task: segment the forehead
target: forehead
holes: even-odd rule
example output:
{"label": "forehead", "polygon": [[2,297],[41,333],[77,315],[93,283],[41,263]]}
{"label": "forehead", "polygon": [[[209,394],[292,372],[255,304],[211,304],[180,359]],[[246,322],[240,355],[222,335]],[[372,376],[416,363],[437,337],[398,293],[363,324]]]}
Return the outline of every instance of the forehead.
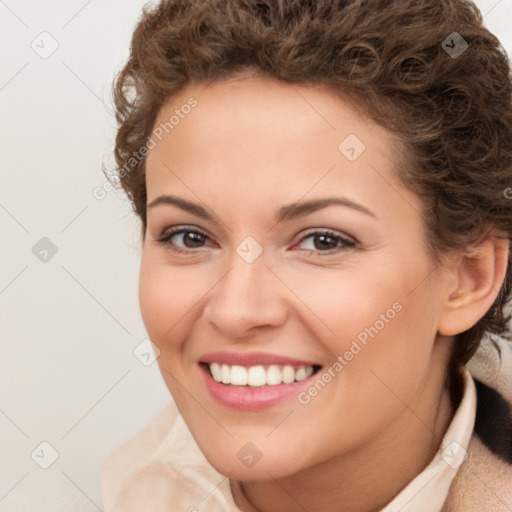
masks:
{"label": "forehead", "polygon": [[[218,81],[211,84],[191,84],[167,101],[161,109],[155,123],[155,130],[160,129],[160,136],[179,146],[186,140],[189,144],[209,139],[218,143],[221,139],[227,147],[230,141],[244,139],[244,151],[265,149],[279,153],[296,151],[300,152],[304,142],[315,142],[320,151],[328,147],[337,154],[339,143],[349,134],[355,135],[369,148],[388,153],[391,137],[387,132],[359,112],[356,98],[349,100],[321,85],[289,84],[266,77],[249,78]],[[217,146],[211,145],[209,149],[213,151]],[[190,108],[192,101],[196,106]],[[173,137],[167,137],[172,131]]]}
{"label": "forehead", "polygon": [[210,197],[246,196],[248,205],[256,196],[283,201],[296,201],[306,194],[317,195],[336,190],[357,199],[365,192],[374,203],[379,195],[382,208],[398,198],[391,188],[400,186],[395,174],[397,142],[387,131],[362,115],[355,103],[320,85],[286,84],[270,78],[258,77],[214,82],[209,85],[191,84],[167,101],[158,114],[152,137],[156,145],[149,152],[146,166],[147,174],[148,203],[160,193],[181,191],[191,199],[194,192],[208,193]]}

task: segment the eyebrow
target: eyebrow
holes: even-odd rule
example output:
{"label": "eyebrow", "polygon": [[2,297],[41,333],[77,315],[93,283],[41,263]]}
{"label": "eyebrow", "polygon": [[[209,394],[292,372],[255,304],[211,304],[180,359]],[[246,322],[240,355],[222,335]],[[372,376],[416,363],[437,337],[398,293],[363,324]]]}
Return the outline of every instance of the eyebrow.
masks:
{"label": "eyebrow", "polygon": [[[365,207],[344,197],[329,197],[296,202],[286,205],[280,208],[277,213],[275,219],[276,223],[288,221],[305,216],[316,211],[332,205],[337,205],[350,208],[375,218],[377,218],[375,214]],[[146,208],[150,209],[162,204],[168,205],[172,205],[206,220],[214,222],[216,218],[207,209],[196,203],[171,195],[161,195],[148,204]]]}

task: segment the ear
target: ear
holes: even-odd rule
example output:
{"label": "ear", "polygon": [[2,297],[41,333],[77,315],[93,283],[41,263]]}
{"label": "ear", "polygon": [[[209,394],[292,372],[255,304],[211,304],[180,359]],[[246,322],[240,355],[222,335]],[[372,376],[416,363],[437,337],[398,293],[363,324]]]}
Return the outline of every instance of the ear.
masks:
{"label": "ear", "polygon": [[454,336],[471,328],[483,317],[492,305],[496,298],[504,280],[506,274],[509,250],[509,239],[490,236],[482,242],[470,248],[458,261],[452,269],[454,273],[454,279],[450,281],[447,298],[439,320],[438,330],[439,334],[447,336]]}

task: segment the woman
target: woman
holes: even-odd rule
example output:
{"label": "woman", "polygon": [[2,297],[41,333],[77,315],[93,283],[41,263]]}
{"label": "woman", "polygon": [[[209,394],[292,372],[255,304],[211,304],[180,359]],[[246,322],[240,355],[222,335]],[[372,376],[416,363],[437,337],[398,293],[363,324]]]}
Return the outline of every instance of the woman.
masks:
{"label": "woman", "polygon": [[[454,0],[424,2],[316,1],[173,0],[145,9],[133,35],[130,58],[115,82],[115,101],[119,127],[116,143],[117,174],[141,221],[143,243],[139,294],[142,318],[159,355],[158,364],[173,401],[149,426],[111,455],[103,467],[104,510],[236,510],[269,512],[305,510],[356,512],[384,511],[497,510],[512,506],[511,367],[506,310],[511,288],[512,203],[507,192],[512,185],[512,84],[506,55],[472,3]],[[473,358],[475,379],[466,366],[479,347],[502,352],[499,372]]]}

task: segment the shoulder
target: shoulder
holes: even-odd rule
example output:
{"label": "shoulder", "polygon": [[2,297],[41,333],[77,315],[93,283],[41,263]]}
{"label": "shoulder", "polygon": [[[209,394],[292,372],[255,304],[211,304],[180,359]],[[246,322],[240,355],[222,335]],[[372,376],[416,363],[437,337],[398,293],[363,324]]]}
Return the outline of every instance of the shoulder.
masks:
{"label": "shoulder", "polygon": [[482,341],[478,351],[467,366],[474,378],[477,394],[477,405],[474,429],[468,448],[466,459],[459,469],[452,483],[443,512],[477,512],[495,510],[512,510],[512,347],[511,342],[501,337],[491,336]]}
{"label": "shoulder", "polygon": [[101,479],[103,509],[107,512],[168,512],[172,510],[206,510],[214,512],[238,511],[232,500],[228,479],[216,471],[208,462],[197,445],[184,420],[173,402],[165,407],[146,427],[119,447],[107,457],[102,466]]}
{"label": "shoulder", "polygon": [[113,510],[114,502],[122,486],[135,474],[146,465],[151,457],[162,443],[169,431],[176,422],[178,414],[175,404],[171,401],[152,419],[150,423],[132,437],[124,442],[113,451],[104,461],[101,468],[101,479],[102,499],[105,510]]}
{"label": "shoulder", "polygon": [[512,465],[506,462],[488,449],[476,434],[473,435],[469,444],[466,459],[459,469],[453,481],[442,512],[479,512],[495,510],[509,510],[512,505]]}
{"label": "shoulder", "polygon": [[477,405],[474,432],[482,443],[495,455],[512,466],[512,345],[510,341],[502,337],[496,336],[488,336],[482,342],[478,352],[472,360],[469,368],[474,378],[477,392]]}

